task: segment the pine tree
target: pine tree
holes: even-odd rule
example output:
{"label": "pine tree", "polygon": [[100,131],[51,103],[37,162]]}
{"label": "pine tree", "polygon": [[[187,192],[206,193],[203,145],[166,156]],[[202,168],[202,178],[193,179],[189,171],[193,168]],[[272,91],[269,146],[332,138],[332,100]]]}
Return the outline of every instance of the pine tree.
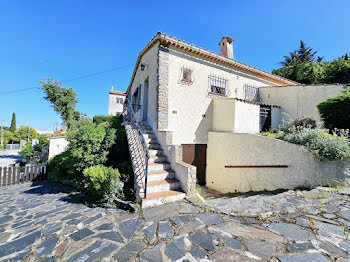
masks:
{"label": "pine tree", "polygon": [[16,130],[16,116],[14,112],[12,115],[12,117],[10,129],[11,132],[15,132]]}

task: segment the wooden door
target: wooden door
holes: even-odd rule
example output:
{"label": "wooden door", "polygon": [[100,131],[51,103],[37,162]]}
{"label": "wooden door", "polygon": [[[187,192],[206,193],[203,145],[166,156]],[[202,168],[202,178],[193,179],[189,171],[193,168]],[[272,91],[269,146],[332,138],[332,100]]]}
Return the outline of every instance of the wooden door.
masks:
{"label": "wooden door", "polygon": [[193,165],[197,167],[197,179],[199,184],[201,185],[205,185],[206,183],[206,157],[207,145],[205,144],[183,144],[182,147],[182,161],[189,164]]}

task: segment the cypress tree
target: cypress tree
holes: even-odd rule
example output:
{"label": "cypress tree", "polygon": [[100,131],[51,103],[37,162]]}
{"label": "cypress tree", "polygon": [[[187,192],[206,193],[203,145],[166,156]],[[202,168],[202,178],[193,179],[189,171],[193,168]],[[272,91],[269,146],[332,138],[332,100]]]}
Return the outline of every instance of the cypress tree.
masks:
{"label": "cypress tree", "polygon": [[10,129],[11,132],[15,132],[16,130],[16,116],[14,112],[12,115],[12,117]]}

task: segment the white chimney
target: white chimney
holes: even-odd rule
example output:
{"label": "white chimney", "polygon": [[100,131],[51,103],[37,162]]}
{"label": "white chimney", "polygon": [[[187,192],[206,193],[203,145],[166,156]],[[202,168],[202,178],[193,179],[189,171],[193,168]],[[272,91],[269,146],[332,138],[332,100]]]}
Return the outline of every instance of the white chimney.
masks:
{"label": "white chimney", "polygon": [[225,57],[230,59],[234,59],[233,54],[233,41],[236,41],[233,38],[229,37],[222,37],[222,39],[219,44],[221,48],[221,55]]}

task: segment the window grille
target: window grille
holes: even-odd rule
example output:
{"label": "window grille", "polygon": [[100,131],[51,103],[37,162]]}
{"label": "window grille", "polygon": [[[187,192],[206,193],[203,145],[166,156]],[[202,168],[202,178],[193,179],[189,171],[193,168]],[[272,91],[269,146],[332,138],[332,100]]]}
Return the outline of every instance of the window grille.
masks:
{"label": "window grille", "polygon": [[132,99],[132,106],[135,113],[141,108],[141,85],[137,87],[133,94]]}
{"label": "window grille", "polygon": [[259,88],[248,84],[245,84],[244,86],[245,100],[259,102],[261,101],[259,92]]}
{"label": "window grille", "polygon": [[210,75],[209,78],[209,88],[210,86],[209,93],[212,94],[224,96],[227,96],[228,94],[228,80],[222,77],[221,77],[214,75]]}

